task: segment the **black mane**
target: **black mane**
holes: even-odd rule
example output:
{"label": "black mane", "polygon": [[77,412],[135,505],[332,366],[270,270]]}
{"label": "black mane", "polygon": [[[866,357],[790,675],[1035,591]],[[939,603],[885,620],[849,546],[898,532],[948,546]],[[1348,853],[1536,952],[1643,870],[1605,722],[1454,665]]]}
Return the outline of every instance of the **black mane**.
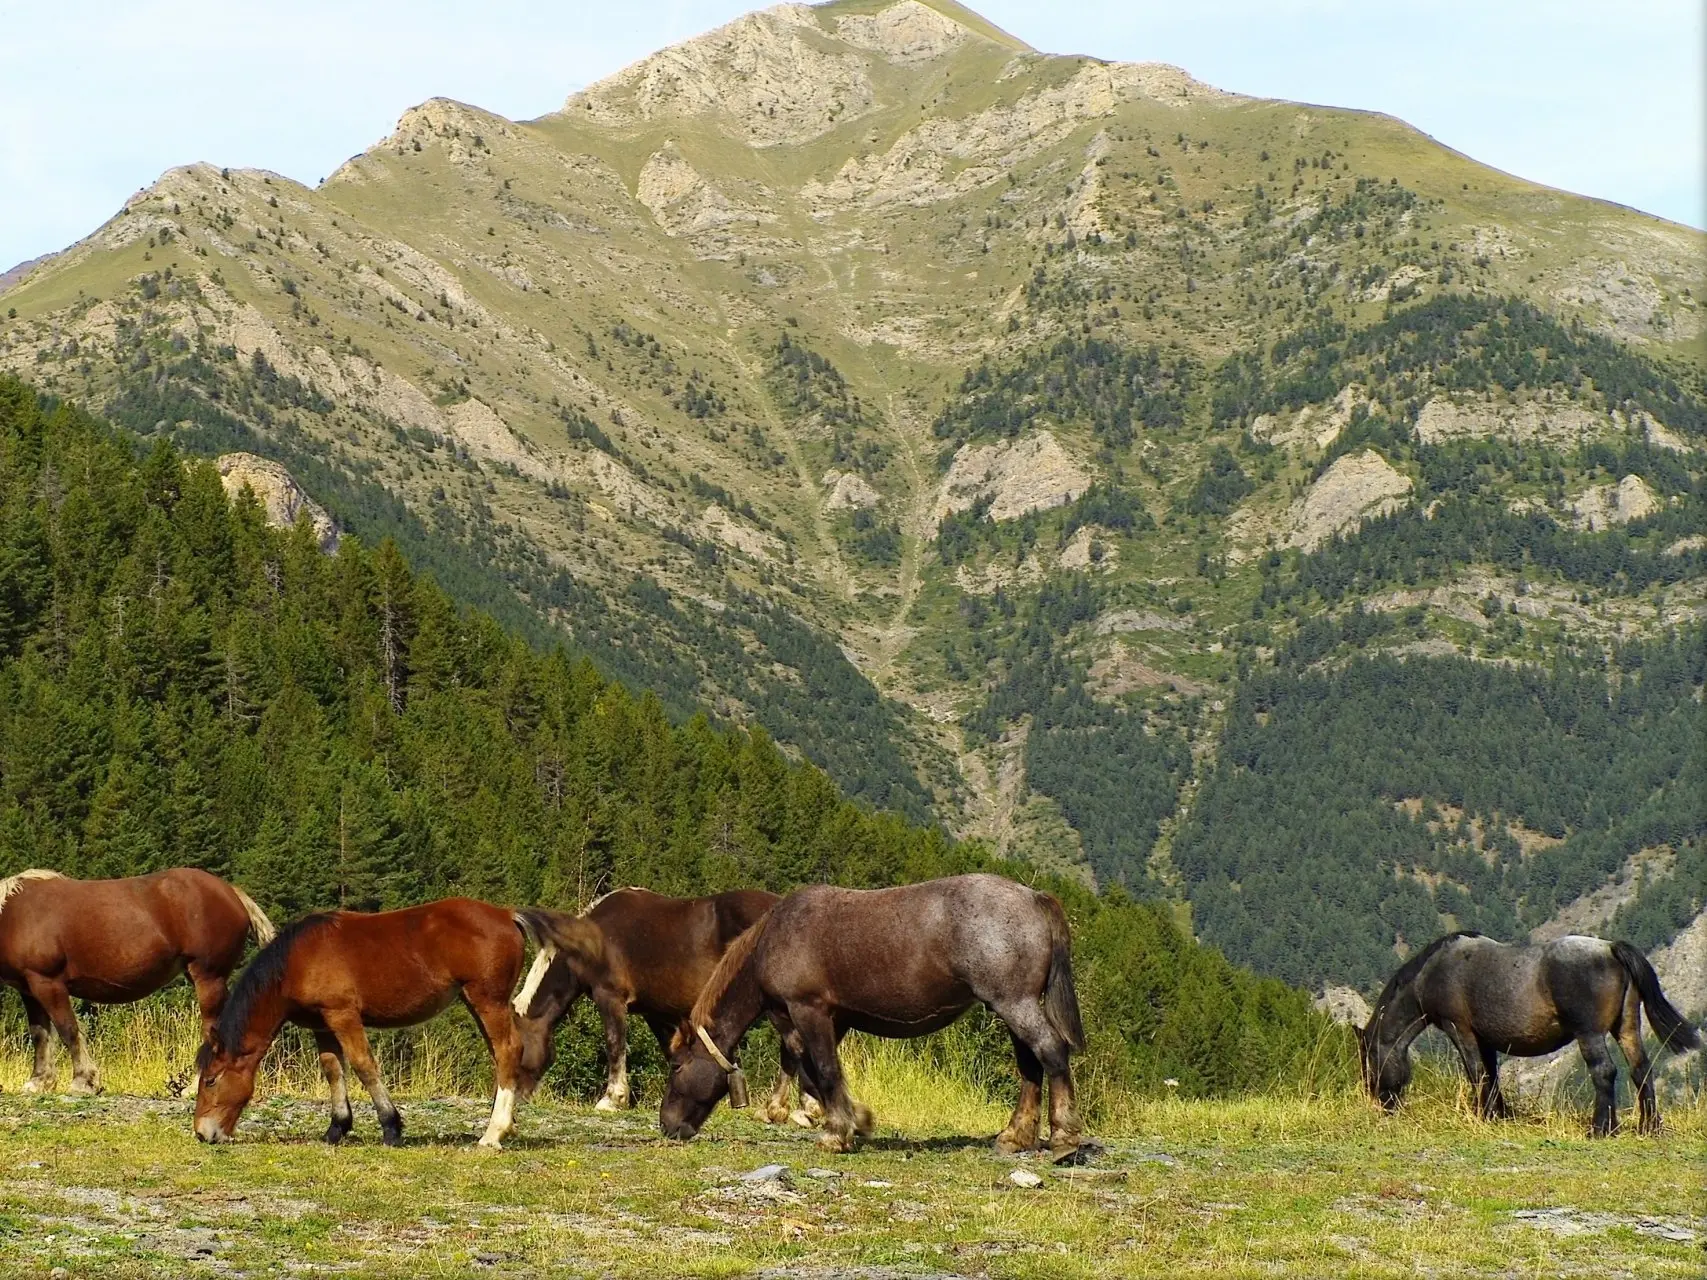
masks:
{"label": "black mane", "polygon": [[274,939],[261,949],[240,975],[231,989],[213,1033],[213,1045],[222,1050],[239,1044],[247,1028],[257,1000],[282,982],[293,946],[305,935],[329,923],[333,918],[330,913],[316,913],[299,918],[280,929]]}
{"label": "black mane", "polygon": [[1372,1029],[1381,1012],[1401,988],[1414,981],[1426,963],[1440,950],[1448,944],[1464,938],[1478,938],[1484,936],[1477,931],[1467,930],[1446,934],[1434,940],[1420,951],[1407,958],[1387,982],[1372,1008],[1369,1023]]}

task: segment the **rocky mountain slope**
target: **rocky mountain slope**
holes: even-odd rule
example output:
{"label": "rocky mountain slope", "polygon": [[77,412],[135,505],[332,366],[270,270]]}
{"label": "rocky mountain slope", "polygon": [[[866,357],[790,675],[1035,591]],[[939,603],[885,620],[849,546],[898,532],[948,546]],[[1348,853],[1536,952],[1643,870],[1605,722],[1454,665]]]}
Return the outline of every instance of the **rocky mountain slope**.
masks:
{"label": "rocky mountain slope", "polygon": [[[1617,781],[1590,779],[1542,816],[1541,760],[1525,757],[1507,785],[1465,789],[1430,757],[1357,783],[1366,828],[1327,839],[1363,847],[1308,872],[1310,840],[1267,872],[1242,864],[1272,760],[1229,755],[1304,683],[1380,719],[1420,693],[1364,680],[1368,654],[1393,655],[1433,697],[1467,670],[1489,671],[1484,710],[1528,696],[1547,735],[1561,699],[1522,684],[1532,672],[1600,682],[1603,703],[1644,680],[1634,642],[1699,649],[1705,535],[1701,233],[1490,171],[1389,117],[1237,96],[1172,67],[1040,54],[947,0],[844,0],[767,9],[639,62],[527,123],[433,99],[314,189],[270,173],[197,164],[174,170],[0,297],[0,365],[191,452],[254,454],[282,465],[346,532],[396,538],[419,566],[543,640],[564,633],[613,672],[659,692],[670,708],[759,722],[859,795],[1097,880],[1177,898],[1229,953],[1297,979],[1366,981],[1417,933],[1485,913],[1487,927],[1533,928],[1660,846],[1692,867],[1702,822],[1677,819],[1684,747]],[[1272,904],[1309,902],[1317,873],[1360,885],[1345,904],[1358,943],[1322,960],[1277,904],[1256,913],[1245,882],[1276,876]],[[1662,697],[1627,725],[1686,743],[1702,676],[1680,656]],[[1686,922],[1690,903],[1642,883],[1656,943]],[[1326,721],[1287,748],[1315,764],[1339,733]]]}

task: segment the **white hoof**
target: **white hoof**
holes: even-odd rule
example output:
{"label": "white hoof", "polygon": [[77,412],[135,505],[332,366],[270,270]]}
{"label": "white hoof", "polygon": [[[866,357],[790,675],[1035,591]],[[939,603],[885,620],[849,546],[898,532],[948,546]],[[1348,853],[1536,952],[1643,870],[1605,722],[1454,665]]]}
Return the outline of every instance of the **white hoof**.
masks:
{"label": "white hoof", "polygon": [[46,1093],[51,1091],[53,1083],[52,1079],[30,1078],[21,1087],[21,1092],[28,1094]]}
{"label": "white hoof", "polygon": [[620,1103],[607,1094],[602,1096],[594,1105],[595,1111],[608,1112],[615,1112],[623,1109]]}
{"label": "white hoof", "polygon": [[501,1150],[501,1139],[489,1135],[481,1137],[477,1145],[478,1149],[493,1151],[497,1151]]}
{"label": "white hoof", "polygon": [[805,1129],[812,1129],[816,1122],[812,1116],[804,1109],[796,1109],[790,1113],[788,1118],[792,1124]]}

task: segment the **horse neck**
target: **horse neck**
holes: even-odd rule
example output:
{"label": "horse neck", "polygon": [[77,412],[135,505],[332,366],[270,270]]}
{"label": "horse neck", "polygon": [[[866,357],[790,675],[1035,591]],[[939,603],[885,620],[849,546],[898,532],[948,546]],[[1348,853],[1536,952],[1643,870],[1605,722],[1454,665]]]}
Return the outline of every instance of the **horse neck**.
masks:
{"label": "horse neck", "polygon": [[288,1007],[281,982],[258,994],[250,1006],[248,1019],[242,1031],[241,1044],[232,1047],[235,1052],[265,1051],[277,1036],[286,1019]]}
{"label": "horse neck", "polygon": [[730,1054],[762,1012],[762,995],[756,973],[755,957],[749,955],[713,1007],[711,1018],[707,1019],[706,1031],[726,1054]]}
{"label": "horse neck", "polygon": [[1412,983],[1398,988],[1376,1011],[1372,1021],[1377,1044],[1384,1053],[1404,1052],[1426,1027],[1427,1020]]}

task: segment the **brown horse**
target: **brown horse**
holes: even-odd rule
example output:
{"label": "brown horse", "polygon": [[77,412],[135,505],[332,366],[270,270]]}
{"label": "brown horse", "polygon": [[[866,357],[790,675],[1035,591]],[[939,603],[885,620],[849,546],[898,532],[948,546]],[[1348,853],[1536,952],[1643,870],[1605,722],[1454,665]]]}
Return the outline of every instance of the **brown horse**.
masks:
{"label": "brown horse", "polygon": [[[603,954],[590,964],[583,953],[559,951],[548,942],[538,953],[514,1007],[522,1017],[522,1096],[528,1097],[554,1059],[554,1028],[583,994],[590,996],[603,1020],[607,1058],[607,1086],[595,1109],[616,1110],[633,1104],[626,1069],[628,1011],[632,1009],[646,1021],[665,1054],[725,949],[779,900],[779,896],[762,890],[740,890],[692,899],[673,898],[632,886],[604,895],[580,917],[598,927],[603,939]],[[785,1045],[776,1088],[764,1111],[773,1123],[789,1118],[789,1087],[797,1075],[797,1062]]]}
{"label": "brown horse", "polygon": [[264,944],[275,936],[272,924],[244,892],[204,871],[182,868],[126,879],[78,881],[48,870],[27,870],[0,881],[0,980],[21,991],[34,1050],[34,1070],[23,1091],[44,1092],[53,1086],[50,1026],[56,1028],[73,1061],[72,1092],[91,1093],[98,1091],[98,1071],[83,1042],[71,1002],[73,997],[101,1003],[129,1003],[150,995],[183,972],[194,984],[206,1039],[226,1002],[227,978],[240,960],[248,933]]}
{"label": "brown horse", "polygon": [[777,1021],[826,1111],[822,1146],[844,1152],[873,1127],[871,1113],[848,1096],[836,1048],[850,1028],[890,1038],[912,1038],[946,1027],[975,1002],[982,1002],[1009,1026],[1022,1081],[1018,1105],[996,1144],[1006,1154],[1038,1146],[1042,1082],[1050,1074],[1051,1149],[1061,1156],[1081,1145],[1068,1056],[1085,1041],[1072,977],[1068,923],[1058,900],[995,875],[982,873],[869,892],[814,885],[787,896],[726,951],[690,1014],[689,1027],[673,1044],[672,1071],[659,1119],[666,1137],[691,1139],[729,1088],[739,1043],[750,1026],[767,1012]]}
{"label": "brown horse", "polygon": [[602,943],[594,926],[561,913],[527,909],[517,911],[457,897],[415,907],[376,914],[336,912],[308,916],[287,926],[240,975],[203,1056],[193,1124],[198,1139],[213,1142],[229,1140],[250,1097],[261,1058],[287,1021],[312,1031],[331,1094],[331,1121],[324,1140],[336,1145],[354,1126],[344,1073],[347,1060],[373,1100],[386,1145],[401,1142],[402,1120],[383,1085],[364,1028],[413,1026],[434,1016],[459,997],[471,1011],[493,1055],[496,1079],[495,1105],[480,1146],[495,1149],[513,1128],[520,1050],[518,1022],[509,1002],[523,963],[522,935],[565,952],[597,952]]}

